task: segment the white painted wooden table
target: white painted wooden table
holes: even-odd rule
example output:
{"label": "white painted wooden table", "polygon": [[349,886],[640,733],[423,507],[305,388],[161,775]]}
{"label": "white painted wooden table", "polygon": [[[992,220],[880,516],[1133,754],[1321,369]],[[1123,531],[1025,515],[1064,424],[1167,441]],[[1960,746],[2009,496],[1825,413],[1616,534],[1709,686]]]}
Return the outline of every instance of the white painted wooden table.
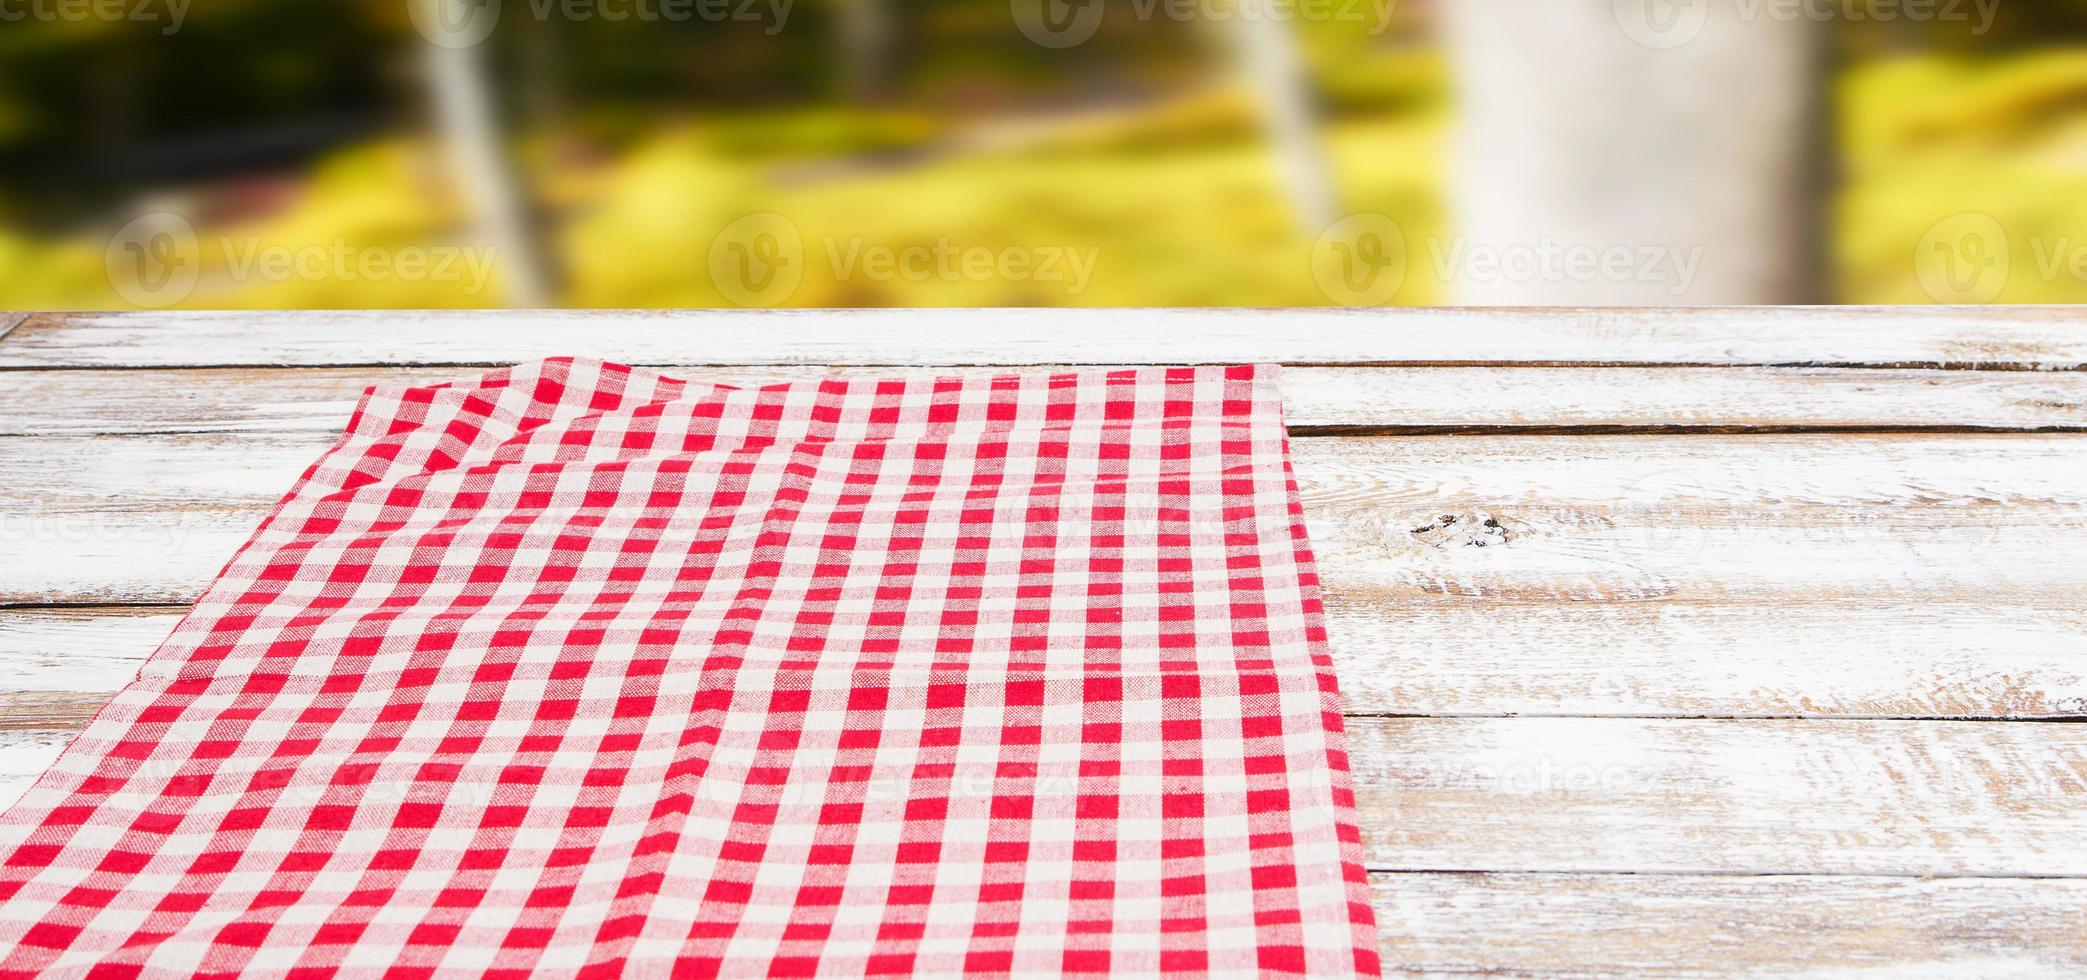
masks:
{"label": "white painted wooden table", "polygon": [[558,313],[0,315],[0,780],[9,799],[133,671],[299,470],[330,443],[363,386],[382,379],[444,379],[548,354],[581,354],[726,379],[1022,365],[1282,361],[1296,457],[1329,600],[1386,962],[1390,971],[1600,974],[1927,970],[1937,975],[2087,973],[2087,723],[2087,664],[2087,310],[1786,310],[1780,311]]}

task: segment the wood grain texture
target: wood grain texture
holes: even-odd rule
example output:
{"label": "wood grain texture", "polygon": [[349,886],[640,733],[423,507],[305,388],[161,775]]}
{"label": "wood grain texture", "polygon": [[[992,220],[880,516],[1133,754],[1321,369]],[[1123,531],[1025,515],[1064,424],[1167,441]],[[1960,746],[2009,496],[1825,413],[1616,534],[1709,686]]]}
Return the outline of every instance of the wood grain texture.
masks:
{"label": "wood grain texture", "polygon": [[15,328],[27,319],[28,314],[23,312],[0,313],[0,340],[4,340]]}
{"label": "wood grain texture", "polygon": [[[1817,875],[1739,876],[1638,874],[1414,873],[1375,872],[1370,877],[1387,975],[1459,975],[1483,973],[1544,977],[1635,977],[1649,974],[1711,976],[1740,972],[1896,976],[2067,976],[2087,970],[2087,880],[2000,878],[1923,878]],[[0,806],[11,804],[56,757],[72,733],[57,731],[0,731]]]}
{"label": "wood grain texture", "polygon": [[[539,356],[572,352],[758,382],[825,372],[910,373],[944,366],[1283,361],[1291,422],[1313,437],[1293,443],[1321,565],[1388,973],[1415,975],[1623,976],[1752,973],[2071,976],[2087,965],[2087,724],[1894,720],[2087,718],[2087,450],[2079,435],[1940,434],[1946,429],[2072,430],[2087,411],[2087,316],[2074,309],[1881,310],[1133,311],[873,311],[834,313],[36,314],[0,343],[0,602],[117,604],[0,609],[0,805],[10,802],[149,653],[274,499],[335,434],[363,386],[378,380],[445,379]],[[1589,435],[1618,428],[1686,435]],[[1788,428],[1804,435],[1718,435]]]}
{"label": "wood grain texture", "polygon": [[[2087,877],[2087,732],[2077,725],[2047,723],[1722,721],[1680,719],[1350,719],[1349,741],[1366,862],[1374,871],[1941,875]],[[65,736],[53,731],[0,731],[0,761],[20,751],[47,761]]]}
{"label": "wood grain texture", "polygon": [[187,610],[165,607],[0,610],[0,712],[16,692],[59,691],[109,697],[132,680],[145,659],[169,634]]}
{"label": "wood grain texture", "polygon": [[76,730],[26,730],[0,729],[0,808],[11,807],[39,776],[54,762],[76,734]]}
{"label": "wood grain texture", "polygon": [[[2041,430],[2087,428],[2087,372],[2005,372],[1826,368],[1302,367],[1286,370],[1283,379],[1288,421],[1303,436],[1326,430],[1370,429],[1403,432],[1578,428],[1844,429],[1935,428]],[[0,435],[340,431],[362,391],[372,383],[436,383],[471,372],[461,367],[26,371],[0,373]],[[769,383],[823,374],[880,375],[893,370],[829,366],[757,369],[669,365],[668,374],[745,384]]]}
{"label": "wood grain texture", "polygon": [[[1329,599],[1330,623],[1351,711],[1392,714],[1532,714],[2031,718],[2087,715],[2087,617],[2076,576],[2087,563],[2087,457],[2064,440],[1999,436],[1700,437],[1321,439],[1294,447]],[[35,563],[0,564],[0,597],[12,602],[121,603],[191,601],[328,438],[307,434],[0,440],[0,536],[34,552]],[[0,631],[0,660],[141,655],[153,645],[117,614]],[[5,615],[22,625],[40,614],[26,609]]]}
{"label": "wood grain texture", "polygon": [[[2087,456],[2072,439],[2009,435],[1784,436],[1331,438],[1299,441],[1293,455],[1328,582],[1383,590],[1396,600],[1462,594],[1504,602],[1716,600],[1830,590],[1840,596],[1933,601],[1956,589],[2003,601],[2073,591],[2087,539]],[[238,434],[122,438],[64,437],[0,441],[0,535],[36,551],[37,564],[0,567],[0,602],[189,602],[297,475],[333,441],[329,434]]]}
{"label": "wood grain texture", "polygon": [[1500,363],[1934,366],[2075,369],[2087,364],[2087,331],[2078,310],[2060,307],[1910,308],[1837,308],[1214,310],[500,311],[415,312],[153,312],[32,315],[0,349],[0,366],[39,367],[499,364],[562,353],[639,364],[878,364],[917,365],[1280,361],[1289,364]]}
{"label": "wood grain texture", "polygon": [[[1379,603],[1341,592],[1329,597],[1330,631],[1347,710],[1356,715],[1510,716],[1615,716],[2030,719],[2087,717],[2087,610],[1984,602],[1873,604],[1633,603],[1614,606],[1526,604],[1504,611],[1487,602],[1458,598],[1408,603]],[[105,699],[121,687],[178,621],[180,610],[168,607],[0,609],[0,713],[18,692],[68,691]]]}
{"label": "wood grain texture", "polygon": [[1373,870],[2087,876],[2087,728],[2067,723],[1410,718],[1350,720],[1349,736],[1366,859]]}
{"label": "wood grain texture", "polygon": [[1936,879],[1812,876],[1723,877],[1719,876],[1487,874],[1372,874],[1385,975],[1564,977],[1724,976],[1733,974],[1898,977],[2053,977],[2087,975],[2087,882],[1961,878]]}

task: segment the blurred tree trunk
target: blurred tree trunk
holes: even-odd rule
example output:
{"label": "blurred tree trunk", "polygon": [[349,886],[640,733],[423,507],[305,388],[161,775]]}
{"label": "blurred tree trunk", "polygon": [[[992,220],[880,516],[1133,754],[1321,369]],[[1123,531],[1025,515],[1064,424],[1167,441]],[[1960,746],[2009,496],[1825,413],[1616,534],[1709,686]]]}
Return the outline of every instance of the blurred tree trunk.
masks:
{"label": "blurred tree trunk", "polygon": [[1292,18],[1278,16],[1273,0],[1238,0],[1238,11],[1230,27],[1236,67],[1242,82],[1251,89],[1259,107],[1263,128],[1277,164],[1281,186],[1304,237],[1316,237],[1339,218],[1338,194],[1332,167],[1324,151],[1310,74]]}
{"label": "blurred tree trunk", "polygon": [[846,98],[857,103],[877,102],[889,94],[893,34],[892,13],[887,0],[840,0],[837,42]]}
{"label": "blurred tree trunk", "polygon": [[514,308],[537,308],[549,305],[550,293],[521,191],[517,170],[503,142],[491,85],[479,45],[484,35],[470,36],[470,0],[413,0],[427,11],[420,23],[430,43],[423,45],[433,116],[475,228],[475,238],[492,250],[493,260],[499,271],[503,305]]}
{"label": "blurred tree trunk", "polygon": [[[1775,5],[1718,0],[1458,0],[1444,5],[1458,87],[1460,131],[1451,168],[1454,240],[1428,243],[1427,260],[1448,276],[1456,302],[1485,305],[1631,305],[1796,303],[1822,300],[1826,286],[1827,96],[1823,75],[1828,26],[1803,16],[1778,18]],[[1589,270],[1587,257],[1614,262]]]}

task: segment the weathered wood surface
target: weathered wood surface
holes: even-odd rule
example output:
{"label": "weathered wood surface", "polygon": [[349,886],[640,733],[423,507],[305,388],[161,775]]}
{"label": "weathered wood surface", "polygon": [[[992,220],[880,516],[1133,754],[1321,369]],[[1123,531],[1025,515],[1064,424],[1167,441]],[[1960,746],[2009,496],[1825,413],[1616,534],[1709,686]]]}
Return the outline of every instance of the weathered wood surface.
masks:
{"label": "weathered wood surface", "polygon": [[756,382],[833,370],[890,374],[919,367],[1280,360],[1297,458],[1323,568],[1387,967],[1406,974],[1608,975],[1778,973],[2072,976],[2087,965],[2087,724],[2087,653],[2087,322],[2074,310],[1614,311],[928,311],[836,313],[214,314],[32,315],[0,340],[0,800],[19,792],[153,647],[292,477],[328,444],[364,384],[451,377],[548,354],[583,354]]}
{"label": "weathered wood surface", "polygon": [[[2087,614],[2075,579],[2087,562],[2087,454],[2036,436],[1521,437],[1298,440],[1293,449],[1325,578],[1350,709],[1366,713],[2028,717],[2087,716]],[[295,477],[332,439],[323,433],[235,433],[116,438],[76,437],[0,440],[0,537],[34,554],[36,561],[0,564],[0,604],[189,603]],[[0,662],[137,648],[119,624],[106,642],[93,627],[40,632],[27,609],[0,618]]]}
{"label": "weathered wood surface", "polygon": [[2087,973],[2087,947],[2079,936],[2087,914],[2087,882],[1977,879],[1907,879],[1818,876],[1720,876],[1407,873],[1372,875],[1385,973],[1440,975],[1496,974],[1521,977],[1709,976],[1730,974],[1939,978],[2077,976]]}
{"label": "weathered wood surface", "polygon": [[[1888,430],[2028,430],[2087,429],[2087,372],[2013,372],[1836,368],[1334,367],[1297,367],[1283,373],[1288,422],[1302,435],[1353,430],[1387,433],[1530,429]],[[0,435],[340,431],[364,388],[371,384],[439,380],[469,369],[432,367],[389,368],[77,370],[23,372],[0,390]],[[755,369],[670,365],[663,369],[678,376],[752,385],[828,373],[863,375],[891,374],[892,369],[820,367]]]}
{"label": "weathered wood surface", "polygon": [[[2087,877],[2087,737],[2076,725],[2021,723],[1715,721],[1709,720],[1353,718],[1347,724],[1367,865],[1374,871],[1482,871],[1778,874],[1821,873],[1917,876]],[[63,734],[43,730],[0,733],[0,757],[20,752],[48,760]],[[13,767],[34,775],[33,760]]]}
{"label": "weathered wood surface", "polygon": [[[1688,438],[1493,436],[1299,440],[1293,452],[1311,523],[1331,584],[1388,589],[1397,596],[1466,595],[1508,602],[1777,599],[1818,592],[1876,600],[1948,598],[1954,588],[1990,601],[2072,592],[2087,552],[2087,456],[2073,439],[2015,435],[1787,435]],[[0,602],[190,602],[296,475],[333,441],[327,435],[234,433],[128,438],[60,437],[0,441],[0,533],[36,554],[37,562],[0,568]]]}
{"label": "weathered wood surface", "polygon": [[[1357,714],[1464,716],[1560,716],[1890,718],[2077,718],[2087,714],[2087,666],[2080,651],[2087,631],[2087,609],[1964,601],[1904,608],[1825,603],[1780,607],[1746,603],[1525,604],[1502,610],[1483,600],[1458,599],[1380,608],[1367,596],[1337,595],[1330,600],[1330,627],[1348,711]],[[131,606],[0,610],[0,720],[21,700],[59,691],[74,693],[71,719],[84,724],[92,706],[119,689],[178,620],[177,607]],[[60,727],[55,703],[13,727]]]}
{"label": "weathered wood surface", "polygon": [[2065,723],[1640,719],[1401,719],[1352,719],[1348,726],[1367,861],[1373,870],[2053,876],[2087,876],[2087,732]]}
{"label": "weathered wood surface", "polygon": [[[1454,873],[1422,871],[1371,874],[1387,974],[1501,973],[1522,976],[1712,975],[1736,972],[1958,976],[2071,976],[2087,969],[2087,947],[2079,926],[2087,916],[2087,880],[1972,877],[1531,873]],[[0,804],[11,803],[58,753],[70,732],[0,732]]]}
{"label": "weathered wood surface", "polygon": [[2074,310],[2062,307],[1964,308],[1845,308],[1612,309],[1130,310],[577,311],[173,312],[32,315],[0,347],[0,367],[501,364],[553,355],[591,356],[637,364],[790,365],[959,365],[1183,363],[1271,361],[1289,364],[1496,363],[1936,366],[2071,369],[2087,366],[2087,337]]}

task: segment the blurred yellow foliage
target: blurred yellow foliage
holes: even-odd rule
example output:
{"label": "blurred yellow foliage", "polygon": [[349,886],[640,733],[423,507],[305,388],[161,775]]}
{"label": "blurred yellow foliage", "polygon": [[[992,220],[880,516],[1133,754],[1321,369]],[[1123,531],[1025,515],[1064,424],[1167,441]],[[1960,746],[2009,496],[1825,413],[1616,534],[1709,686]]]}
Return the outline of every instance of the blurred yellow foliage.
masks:
{"label": "blurred yellow foliage", "polygon": [[[1997,61],[1976,61],[1944,56],[1907,57],[1858,66],[1845,75],[1840,88],[1845,183],[1838,203],[1836,237],[1840,301],[1859,303],[1931,303],[1955,298],[1924,287],[1919,272],[1922,249],[1959,247],[1952,228],[1997,226],[2007,241],[1981,243],[1983,256],[2007,259],[1994,301],[2012,303],[2087,303],[2087,182],[2087,50],[2061,50]],[[1963,225],[1961,215],[1988,216],[1998,224]],[[1937,242],[1931,231],[1953,239]]]}
{"label": "blurred yellow foliage", "polygon": [[[577,213],[561,242],[575,306],[730,306],[708,276],[711,243],[724,227],[750,213],[773,213],[788,220],[802,240],[803,281],[786,301],[791,307],[909,306],[1322,305],[1328,302],[1310,278],[1312,234],[1296,226],[1265,148],[1245,132],[1235,139],[1150,141],[1151,132],[1193,120],[1216,129],[1252,119],[1247,102],[1234,94],[1226,104],[1209,100],[1158,107],[1143,128],[1112,117],[1021,137],[1019,149],[983,149],[885,167],[870,163],[835,170],[800,172],[723,158],[695,131],[678,132],[647,143],[606,176],[603,199]],[[1441,220],[1435,204],[1441,119],[1408,119],[1337,124],[1328,141],[1350,208],[1394,214],[1412,236],[1435,234]],[[865,275],[854,258],[871,251],[939,248],[1041,256],[1068,249],[1094,249],[1093,274],[1085,283],[958,276]],[[1424,303],[1435,298],[1429,284],[1418,278],[1401,302]]]}

